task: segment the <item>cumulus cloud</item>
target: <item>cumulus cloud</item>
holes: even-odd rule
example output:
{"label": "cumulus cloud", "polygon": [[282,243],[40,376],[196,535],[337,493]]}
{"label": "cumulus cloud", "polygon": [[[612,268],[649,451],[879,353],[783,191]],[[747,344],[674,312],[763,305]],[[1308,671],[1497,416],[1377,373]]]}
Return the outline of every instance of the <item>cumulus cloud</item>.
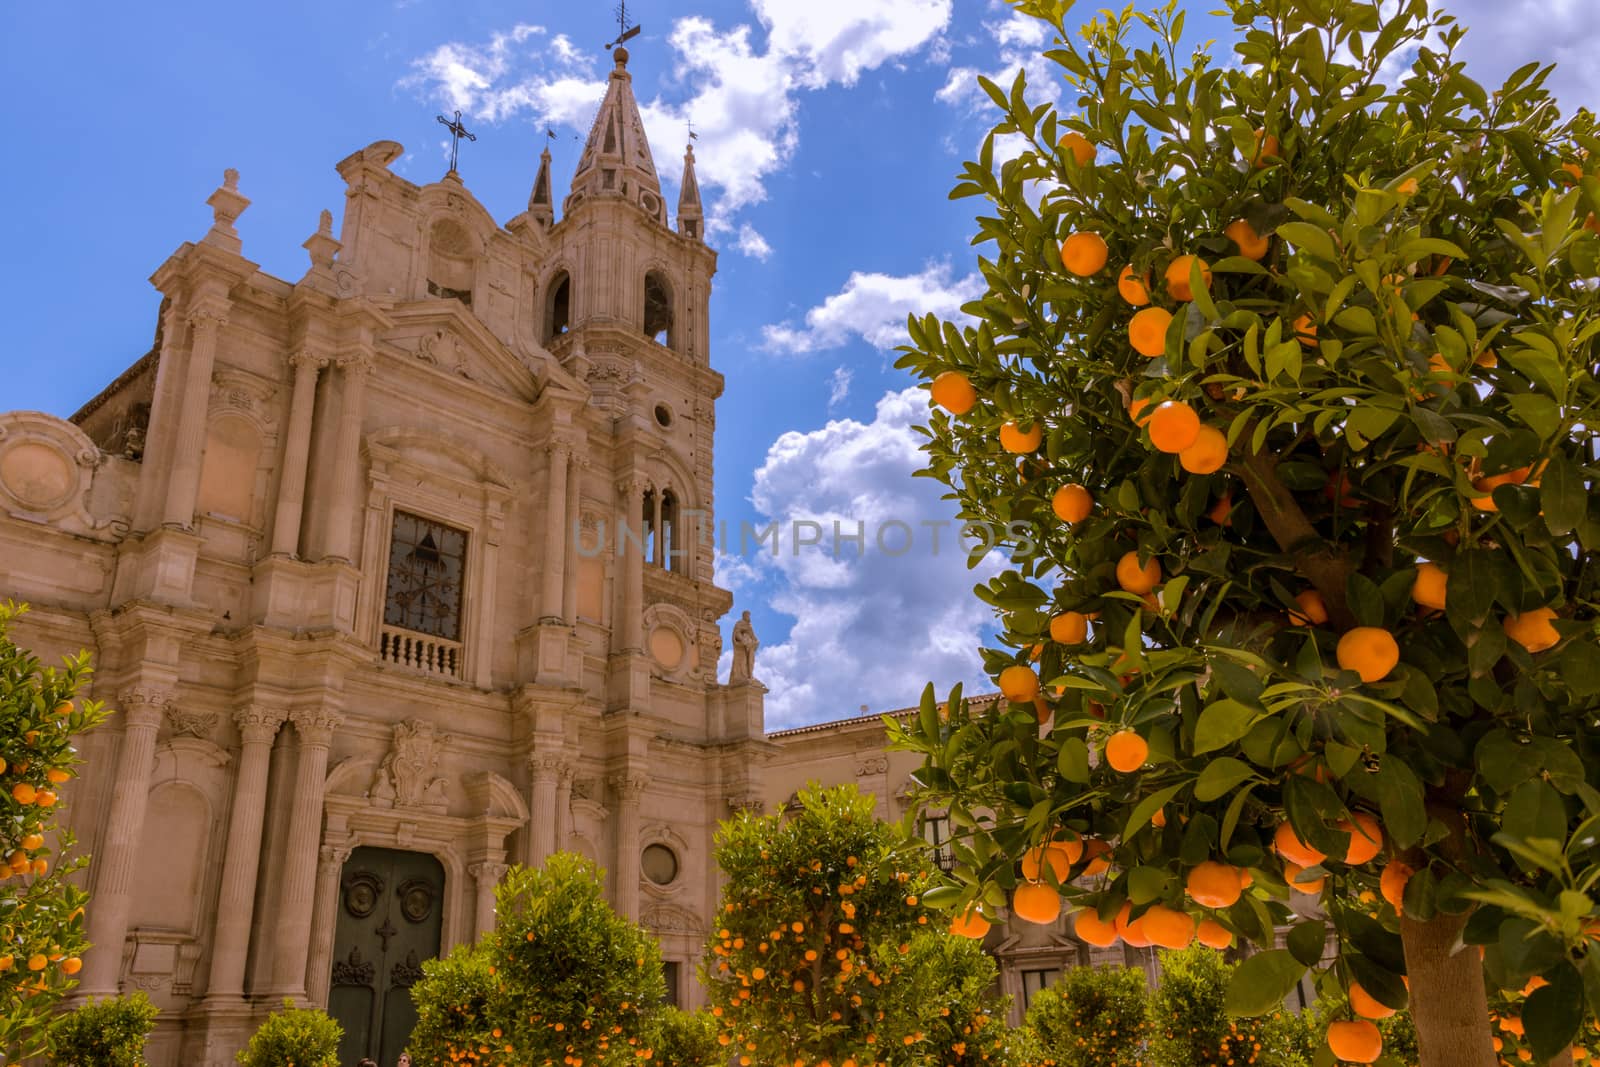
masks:
{"label": "cumulus cloud", "polygon": [[1445,4],[1432,0],[1435,10],[1441,7],[1469,29],[1457,53],[1467,63],[1468,74],[1492,91],[1510,72],[1530,62],[1555,63],[1558,67],[1547,85],[1560,101],[1563,113],[1571,113],[1581,106],[1600,111],[1600,67],[1593,58],[1600,46],[1600,25],[1593,0],[1453,0]]}
{"label": "cumulus cloud", "polygon": [[853,372],[848,366],[840,365],[834,369],[830,377],[830,393],[828,401],[828,407],[830,411],[847,399],[853,381]]}
{"label": "cumulus cloud", "polygon": [[986,291],[982,278],[975,274],[955,278],[949,262],[930,264],[918,274],[899,276],[873,272],[852,272],[843,288],[806,313],[800,326],[789,322],[763,327],[764,348],[777,353],[802,354],[841,347],[858,336],[879,349],[890,349],[904,340],[907,314],[924,315],[931,312],[947,319],[958,316],[962,305]]}
{"label": "cumulus cloud", "polygon": [[1041,54],[1050,40],[1050,27],[1042,20],[1013,11],[1005,19],[984,23],[984,29],[991,41],[990,47],[998,51],[999,63],[984,70],[971,65],[957,65],[949,70],[945,84],[935,95],[944,103],[969,111],[984,110],[994,105],[977,81],[981,74],[1008,92],[1019,70],[1026,72],[1030,103],[1046,101],[1059,102],[1062,83],[1058,67]]}
{"label": "cumulus cloud", "polygon": [[749,224],[745,223],[740,228],[735,246],[742,254],[765,262],[773,253],[773,249],[764,237]]}
{"label": "cumulus cloud", "polygon": [[[911,388],[883,395],[870,422],[837,419],[814,431],[785,433],[774,442],[756,475],[751,500],[762,520],[780,524],[779,552],[752,552],[746,562],[766,574],[772,608],[796,620],[786,640],[761,647],[755,673],[770,689],[765,703],[769,730],[857,714],[861,704],[886,711],[914,703],[929,680],[942,692],[957,681],[986,689],[978,650],[992,622],[991,611],[971,594],[972,585],[991,579],[1002,567],[994,552],[973,571],[966,568],[967,545],[959,541],[955,508],[933,480],[911,477],[925,463],[913,427],[926,421],[929,402],[923,389]],[[821,543],[795,551],[795,530],[804,530],[799,540],[819,539]]]}
{"label": "cumulus cloud", "polygon": [[604,80],[595,76],[592,59],[580,52],[564,34],[551,35],[544,27],[519,23],[512,30],[493,34],[485,45],[447,42],[412,63],[412,73],[400,81],[403,87],[418,89],[440,100],[446,106],[484,122],[499,122],[525,110],[549,124],[577,125],[589,122],[605,90]]}

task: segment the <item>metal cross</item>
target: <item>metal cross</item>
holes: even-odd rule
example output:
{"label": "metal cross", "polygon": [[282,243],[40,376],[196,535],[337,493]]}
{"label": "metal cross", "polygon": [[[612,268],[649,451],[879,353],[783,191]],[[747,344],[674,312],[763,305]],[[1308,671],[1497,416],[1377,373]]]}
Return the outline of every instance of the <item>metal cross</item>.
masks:
{"label": "metal cross", "polygon": [[386,916],[382,925],[374,931],[380,938],[382,951],[386,953],[388,948],[388,944],[391,937],[395,936],[399,931],[393,927],[388,917]]}
{"label": "metal cross", "polygon": [[686,119],[686,123],[688,132],[688,136],[691,141],[698,139],[698,135],[694,130],[692,121],[692,117]]}
{"label": "metal cross", "polygon": [[603,46],[608,49],[624,43],[640,33],[642,27],[636,25],[629,28],[626,0],[620,0],[615,11],[619,27],[619,35],[616,40]]}
{"label": "metal cross", "polygon": [[436,120],[452,132],[452,142],[449,172],[455,172],[457,168],[459,143],[461,138],[465,137],[469,141],[476,141],[476,136],[472,133],[467,131],[461,121],[462,112],[456,109],[453,122],[440,115],[436,116]]}

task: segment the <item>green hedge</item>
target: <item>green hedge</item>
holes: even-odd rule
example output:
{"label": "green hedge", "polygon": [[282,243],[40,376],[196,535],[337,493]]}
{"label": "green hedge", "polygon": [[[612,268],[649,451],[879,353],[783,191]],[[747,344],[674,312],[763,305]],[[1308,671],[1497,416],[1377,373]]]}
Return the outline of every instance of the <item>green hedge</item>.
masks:
{"label": "green hedge", "polygon": [[1128,967],[1081,967],[1067,970],[1056,984],[1035,995],[1026,1015],[1025,1025],[1037,1035],[1039,1053],[1059,1067],[1136,1067],[1143,1062],[1142,1047],[1149,1035],[1148,994],[1144,971]]}
{"label": "green hedge", "polygon": [[50,1037],[50,1067],[146,1067],[144,1052],[146,1041],[154,1026],[158,1010],[141,990],[122,996],[93,1000],[61,1016],[52,1029]]}
{"label": "green hedge", "polygon": [[237,1053],[236,1060],[243,1067],[340,1067],[337,1049],[343,1033],[341,1025],[321,1010],[296,1008],[291,1000],[286,999],[282,1010],[272,1013],[254,1034],[246,1048]]}

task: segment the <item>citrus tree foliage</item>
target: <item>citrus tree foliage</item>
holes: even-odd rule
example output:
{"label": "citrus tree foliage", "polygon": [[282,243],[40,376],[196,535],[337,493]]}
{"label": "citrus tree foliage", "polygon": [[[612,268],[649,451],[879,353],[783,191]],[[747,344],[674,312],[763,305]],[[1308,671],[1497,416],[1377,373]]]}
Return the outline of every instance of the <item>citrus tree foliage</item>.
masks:
{"label": "citrus tree foliage", "polygon": [[411,991],[419,1016],[408,1047],[417,1062],[465,1062],[487,1067],[546,1067],[577,1062],[597,1067],[637,1063],[654,1056],[647,1039],[649,1023],[666,995],[659,946],[641,927],[616,914],[604,900],[600,869],[579,855],[556,852],[540,868],[514,867],[496,889],[496,929],[478,945],[457,947],[447,958],[424,963],[424,977]]}
{"label": "citrus tree foliage", "polygon": [[974,942],[956,946],[921,897],[931,882],[926,844],[904,825],[885,823],[874,815],[874,800],[853,787],[801,790],[798,811],[769,817],[745,813],[721,827],[715,856],[726,877],[717,930],[710,940],[705,975],[722,1040],[743,1067],[780,1063],[849,1067],[969,1064],[998,1060],[1006,1045],[1004,1029],[983,990],[995,973]]}
{"label": "citrus tree foliage", "polygon": [[[927,474],[948,484],[965,517],[997,530],[1028,523],[1031,536],[1009,540],[1013,567],[977,592],[996,609],[1002,632],[984,660],[1009,701],[977,712],[954,695],[943,720],[931,693],[897,742],[925,753],[926,800],[952,805],[965,904],[1013,905],[1027,851],[1054,841],[1063,867],[1034,858],[1031,881],[1060,890],[1089,939],[1126,935],[1180,948],[1206,919],[1212,941],[1239,934],[1268,948],[1241,966],[1229,1007],[1261,1014],[1313,968],[1331,995],[1357,984],[1384,1008],[1406,1005],[1407,943],[1454,922],[1485,951],[1490,984],[1519,990],[1533,973],[1549,980],[1526,1004],[1537,1056],[1554,1055],[1578,1029],[1600,972],[1585,935],[1600,906],[1579,874],[1594,843],[1600,665],[1595,619],[1600,494],[1594,493],[1600,185],[1600,140],[1586,111],[1564,120],[1531,66],[1490,94],[1453,57],[1463,31],[1422,1],[1226,0],[1238,42],[1225,62],[1183,45],[1183,13],[1121,11],[1069,30],[1061,2],[1015,0],[1057,37],[1044,55],[1067,87],[1060,110],[1019,79],[1008,89],[985,82],[999,121],[951,195],[984,201],[976,239],[987,290],[960,324],[913,318],[902,364],[933,384]],[[1357,1018],[1336,1020],[1340,1048],[1366,1055],[1374,1028]],[[1284,904],[1300,890],[1321,896],[1325,918],[1299,922]],[[1376,919],[1348,901],[1381,888],[1389,904]],[[1048,920],[1053,907],[1034,890],[1024,909]],[[1271,931],[1293,921],[1288,948],[1271,949]],[[1420,1028],[1431,989],[1413,988]],[[1340,951],[1321,962],[1328,932]]]}
{"label": "citrus tree foliage", "polygon": [[1139,968],[1094,966],[1068,969],[1055,984],[1035,993],[1026,1013],[1025,1027],[1033,1032],[1044,1059],[1062,1067],[1144,1067],[1148,1062],[1144,1046],[1151,1032],[1145,973]]}
{"label": "citrus tree foliage", "polygon": [[717,1039],[720,1029],[716,1019],[707,1011],[685,1011],[666,1005],[653,1015],[649,1024],[647,1044],[653,1052],[652,1062],[663,1067],[725,1067],[729,1056]]}
{"label": "citrus tree foliage", "polygon": [[313,1008],[296,1008],[292,999],[286,998],[281,1009],[271,1014],[254,1033],[246,1047],[236,1053],[236,1063],[246,1067],[339,1067],[338,1046],[343,1034],[342,1026],[322,1010]]}
{"label": "citrus tree foliage", "polygon": [[27,608],[0,602],[0,1051],[17,1059],[43,1050],[51,1010],[73,985],[86,947],[83,911],[87,895],[65,878],[87,861],[64,858],[75,842],[55,824],[66,785],[76,774],[75,736],[99,723],[107,714],[97,702],[73,702],[91,672],[87,654],[69,658],[61,668],[45,667],[6,636],[11,624]]}
{"label": "citrus tree foliage", "polygon": [[[1315,1043],[1307,1029],[1311,1018],[1280,1010],[1264,1016],[1239,1018],[1226,1012],[1225,991],[1234,968],[1216,951],[1197,945],[1185,950],[1160,952],[1160,981],[1150,997],[1150,1060],[1154,1067],[1222,1067],[1232,1064],[1260,1067],[1294,1067],[1310,1063]],[[1414,1048],[1410,1059],[1395,1056],[1398,1050],[1385,1041],[1386,1052],[1395,1064],[1415,1063]]]}
{"label": "citrus tree foliage", "polygon": [[60,1017],[51,1029],[49,1061],[52,1067],[147,1067],[143,1052],[159,1011],[143,991],[137,990],[126,995],[90,1001]]}

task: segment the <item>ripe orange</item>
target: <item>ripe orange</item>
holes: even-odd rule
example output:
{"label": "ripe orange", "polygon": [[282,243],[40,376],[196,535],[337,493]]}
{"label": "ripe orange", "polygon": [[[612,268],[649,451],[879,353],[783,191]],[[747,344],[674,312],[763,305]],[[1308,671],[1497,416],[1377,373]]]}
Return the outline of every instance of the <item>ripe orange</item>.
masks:
{"label": "ripe orange", "polygon": [[1379,893],[1398,913],[1403,911],[1403,897],[1407,883],[1414,872],[1411,867],[1398,859],[1391,858],[1385,866],[1380,876]]}
{"label": "ripe orange", "polygon": [[1189,897],[1202,906],[1212,908],[1223,908],[1231,906],[1240,898],[1243,889],[1237,868],[1219,861],[1209,860],[1198,865],[1189,872],[1185,887]]}
{"label": "ripe orange", "polygon": [[1305,867],[1285,859],[1284,864],[1284,879],[1291,890],[1312,895],[1320,894],[1326,882],[1326,876],[1309,879],[1302,878]]}
{"label": "ripe orange", "polygon": [[1191,265],[1198,262],[1203,288],[1209,291],[1212,280],[1212,273],[1208,265],[1204,260],[1192,255],[1181,255],[1172,260],[1165,273],[1165,280],[1169,292],[1174,299],[1181,301],[1188,301],[1194,299],[1191,284]]}
{"label": "ripe orange", "polygon": [[1340,1021],[1329,1024],[1326,1043],[1337,1059],[1357,1063],[1373,1063],[1381,1056],[1383,1046],[1382,1037],[1375,1023],[1365,1019]]}
{"label": "ripe orange", "polygon": [[1336,646],[1336,660],[1342,669],[1355,671],[1364,683],[1376,682],[1388,676],[1399,663],[1400,654],[1397,642],[1390,632],[1380,627],[1355,627],[1343,635]]}
{"label": "ripe orange", "polygon": [[1226,435],[1214,426],[1203,425],[1198,429],[1195,441],[1189,446],[1178,453],[1180,466],[1189,473],[1205,475],[1219,471],[1227,460],[1228,448]]}
{"label": "ripe orange", "polygon": [[975,939],[982,939],[988,932],[992,925],[974,906],[965,911],[953,917],[950,927],[950,931],[953,935]]}
{"label": "ripe orange", "polygon": [[1149,753],[1148,743],[1134,730],[1123,730],[1115,733],[1105,742],[1104,755],[1107,764],[1120,773],[1132,773],[1142,768]]}
{"label": "ripe orange", "polygon": [[1560,635],[1552,623],[1557,616],[1554,610],[1548,607],[1540,607],[1526,613],[1507,617],[1501,625],[1507,637],[1521,645],[1531,653],[1539,653],[1555,646],[1561,640]]}
{"label": "ripe orange", "polygon": [[11,792],[14,799],[17,803],[25,805],[31,804],[35,801],[37,794],[35,787],[29,783],[19,782],[13,786]]}
{"label": "ripe orange", "polygon": [[1162,574],[1159,562],[1153,558],[1140,565],[1138,551],[1129,551],[1121,557],[1116,568],[1116,575],[1120,588],[1127,592],[1142,596],[1154,590],[1161,580]]}
{"label": "ripe orange", "polygon": [[1144,923],[1144,916],[1130,920],[1131,904],[1125,902],[1113,921],[1118,936],[1128,944],[1136,948],[1148,947],[1152,944]]}
{"label": "ripe orange", "polygon": [[46,776],[48,781],[54,784],[61,784],[71,780],[72,774],[68,771],[57,768],[53,768],[47,771]]}
{"label": "ripe orange", "polygon": [[1024,855],[1020,864],[1021,873],[1026,880],[1035,882],[1044,880],[1044,869],[1047,865],[1058,883],[1065,883],[1069,876],[1074,857],[1065,844],[1058,842],[1052,842],[1045,845],[1037,845],[1030,848]]}
{"label": "ripe orange", "polygon": [[1367,993],[1359,983],[1352,982],[1348,991],[1350,1007],[1357,1015],[1376,1020],[1388,1018],[1396,1014],[1395,1009],[1386,1006]]}
{"label": "ripe orange", "polygon": [[1296,338],[1305,348],[1318,348],[1317,331],[1317,325],[1309,314],[1303,314],[1296,318],[1293,324],[1293,328]]}
{"label": "ripe orange", "polygon": [[35,796],[35,802],[38,806],[46,808],[51,807],[57,802],[58,797],[56,793],[47,789],[45,790],[38,790]]}
{"label": "ripe orange", "polygon": [[1147,414],[1141,419],[1140,415],[1152,402],[1150,397],[1137,397],[1129,402],[1127,410],[1129,416],[1136,426],[1142,427],[1148,424],[1152,415]]}
{"label": "ripe orange", "polygon": [[1186,912],[1158,904],[1151,907],[1142,918],[1145,934],[1154,945],[1172,950],[1185,950],[1194,940],[1196,925],[1194,917]]}
{"label": "ripe orange", "polygon": [[1265,257],[1270,247],[1270,239],[1257,233],[1248,220],[1241,218],[1229,224],[1224,230],[1224,234],[1238,246],[1240,256],[1257,261]]}
{"label": "ripe orange", "polygon": [[1071,273],[1080,277],[1091,276],[1105,267],[1109,254],[1109,249],[1103,237],[1094,232],[1079,232],[1068,236],[1061,246],[1061,257],[1064,267]]}
{"label": "ripe orange", "polygon": [[48,958],[43,954],[34,954],[28,959],[27,964],[29,970],[34,971],[42,971],[48,964]]}
{"label": "ripe orange", "polygon": [[69,957],[61,961],[61,967],[63,972],[68,975],[75,975],[82,969],[83,963],[80,957]]}
{"label": "ripe orange", "polygon": [[1400,183],[1396,188],[1397,192],[1404,196],[1413,196],[1418,192],[1419,186],[1416,178],[1407,178]]}
{"label": "ripe orange", "polygon": [[1069,131],[1060,138],[1058,145],[1065,152],[1070,153],[1079,167],[1085,167],[1094,162],[1096,155],[1096,149],[1093,143],[1082,134],[1076,131]]}
{"label": "ripe orange", "polygon": [[1086,909],[1078,912],[1074,919],[1074,931],[1079,940],[1098,947],[1109,947],[1117,942],[1118,932],[1114,923],[1100,920],[1096,911]]}
{"label": "ripe orange", "polygon": [[1042,426],[1035,421],[1025,431],[1014,421],[1003,424],[999,433],[1000,443],[1005,450],[1014,454],[1030,453],[1038,449],[1042,441]]}
{"label": "ripe orange", "polygon": [[1206,918],[1201,920],[1197,929],[1197,939],[1206,946],[1218,950],[1225,950],[1232,946],[1234,938],[1232,932],[1213,919]]}
{"label": "ripe orange", "polygon": [[968,377],[961,372],[952,370],[941,373],[933,381],[930,388],[932,400],[956,416],[963,415],[970,411],[976,402],[977,394]]}
{"label": "ripe orange", "polygon": [[1149,291],[1151,280],[1148,271],[1142,278],[1134,276],[1132,264],[1126,264],[1118,275],[1118,291],[1125,302],[1135,307],[1142,307],[1150,303]]}
{"label": "ripe orange", "polygon": [[1218,499],[1207,513],[1208,518],[1219,525],[1229,525],[1231,521],[1232,500],[1230,494],[1225,494]]}
{"label": "ripe orange", "polygon": [[1355,812],[1352,820],[1342,820],[1334,825],[1337,830],[1350,835],[1350,842],[1343,857],[1336,857],[1351,865],[1365,864],[1377,856],[1382,847],[1384,836],[1378,818],[1367,812]]}
{"label": "ripe orange", "polygon": [[1433,562],[1420,562],[1411,592],[1412,601],[1423,607],[1434,610],[1445,610],[1448,580],[1447,572]]}
{"label": "ripe orange", "polygon": [[1084,855],[1087,860],[1086,866],[1081,873],[1085,876],[1092,877],[1108,871],[1111,865],[1108,856],[1112,849],[1108,843],[1099,839],[1091,838],[1083,841]]}
{"label": "ripe orange", "polygon": [[1078,522],[1088,517],[1093,507],[1093,497],[1085,487],[1075,482],[1059,487],[1052,498],[1052,508],[1057,517],[1068,524]]}
{"label": "ripe orange", "polygon": [[1039,694],[1039,679],[1033,669],[1018,663],[1002,669],[997,681],[1001,692],[1009,701],[1021,703],[1030,701]]}
{"label": "ripe orange", "polygon": [[1165,353],[1166,336],[1173,317],[1169,311],[1159,307],[1147,307],[1134,314],[1128,328],[1130,343],[1139,354],[1153,358]]}
{"label": "ripe orange", "polygon": [[1279,140],[1276,136],[1266,133],[1263,128],[1259,128],[1254,131],[1254,140],[1255,148],[1252,163],[1258,170],[1267,165],[1268,161],[1279,157],[1281,149]]}
{"label": "ripe orange", "polygon": [[1193,444],[1198,435],[1201,424],[1198,414],[1184,401],[1168,400],[1159,405],[1149,418],[1148,427],[1152,443],[1158,451],[1171,454],[1178,453]]}
{"label": "ripe orange", "polygon": [[24,837],[21,843],[23,848],[30,851],[42,848],[44,843],[44,836],[35,832]]}
{"label": "ripe orange", "polygon": [[1020,919],[1042,925],[1053,923],[1060,914],[1061,898],[1055,889],[1042,883],[1034,882],[1024,882],[1015,889],[1012,900],[1012,910]]}
{"label": "ripe orange", "polygon": [[1060,644],[1081,644],[1087,637],[1088,623],[1087,616],[1075,611],[1068,611],[1054,617],[1050,624],[1050,638]]}
{"label": "ripe orange", "polygon": [[1279,825],[1275,833],[1274,843],[1276,851],[1286,860],[1303,867],[1318,865],[1326,858],[1325,854],[1303,841],[1298,835],[1289,822],[1285,821]]}
{"label": "ripe orange", "polygon": [[1307,588],[1295,596],[1295,602],[1299,610],[1291,610],[1288,614],[1290,624],[1296,626],[1321,625],[1328,621],[1329,616],[1324,599],[1319,591]]}

